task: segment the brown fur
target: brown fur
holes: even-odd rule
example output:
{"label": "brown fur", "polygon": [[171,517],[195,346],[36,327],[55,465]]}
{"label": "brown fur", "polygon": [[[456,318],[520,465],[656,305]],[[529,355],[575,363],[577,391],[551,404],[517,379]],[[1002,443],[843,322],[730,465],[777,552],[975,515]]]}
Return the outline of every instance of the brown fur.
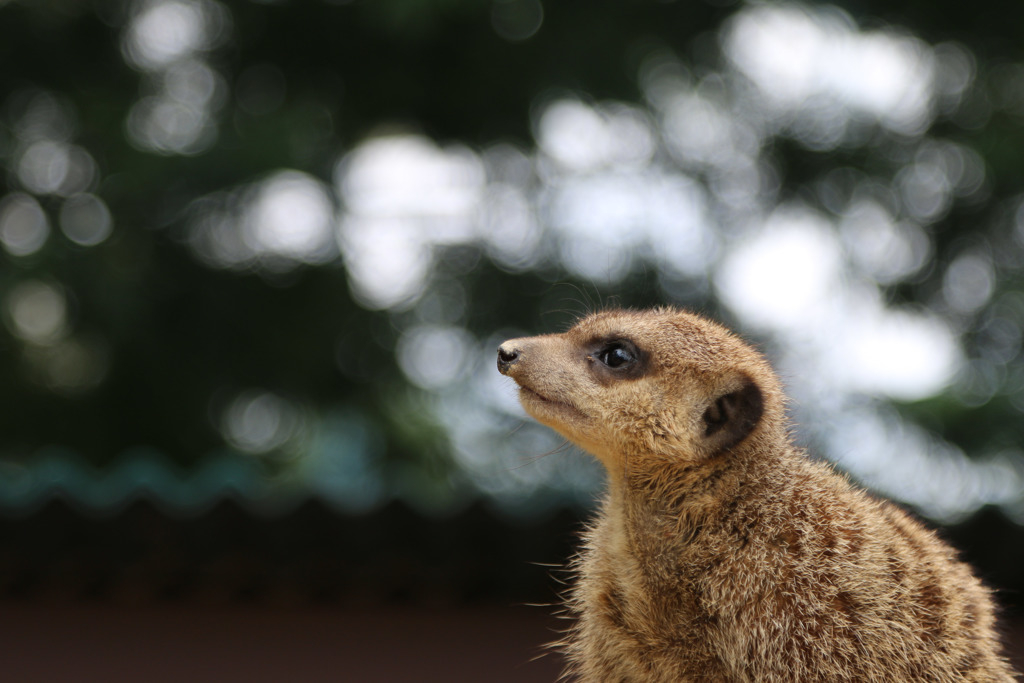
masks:
{"label": "brown fur", "polygon": [[499,369],[520,384],[520,398],[528,413],[597,456],[608,471],[608,492],[575,563],[576,582],[567,607],[576,621],[561,645],[571,664],[567,675],[586,681],[1011,681],[1014,676],[999,651],[990,593],[936,535],[891,504],[873,499],[823,464],[810,460],[791,443],[782,389],[773,371],[759,354],[719,325],[680,310],[660,309],[649,311],[609,311],[585,317],[566,333],[510,340],[499,349]]}

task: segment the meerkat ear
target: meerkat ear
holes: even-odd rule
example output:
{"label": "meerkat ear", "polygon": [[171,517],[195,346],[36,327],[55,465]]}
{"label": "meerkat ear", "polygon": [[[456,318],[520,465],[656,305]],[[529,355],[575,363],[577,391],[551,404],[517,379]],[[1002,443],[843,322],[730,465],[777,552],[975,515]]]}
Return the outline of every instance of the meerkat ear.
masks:
{"label": "meerkat ear", "polygon": [[[761,418],[764,409],[762,392],[755,382],[746,375],[741,375],[738,382],[731,383],[731,388],[715,399],[705,410],[702,417],[704,428],[703,438],[709,453],[717,454],[732,448],[748,436]],[[740,388],[735,388],[738,383]]]}

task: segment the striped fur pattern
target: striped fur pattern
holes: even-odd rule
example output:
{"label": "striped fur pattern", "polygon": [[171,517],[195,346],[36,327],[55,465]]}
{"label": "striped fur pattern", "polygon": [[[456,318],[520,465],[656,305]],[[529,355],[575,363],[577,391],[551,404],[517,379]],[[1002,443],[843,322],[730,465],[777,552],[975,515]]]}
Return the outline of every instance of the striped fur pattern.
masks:
{"label": "striped fur pattern", "polygon": [[565,334],[509,340],[499,350],[499,369],[517,381],[525,410],[596,455],[608,470],[608,491],[573,566],[575,581],[566,606],[574,624],[559,644],[571,665],[565,676],[583,681],[1013,681],[1013,674],[1000,652],[991,593],[935,534],[893,505],[867,495],[825,464],[813,461],[792,445],[780,383],[762,356],[719,325],[673,308],[648,311],[609,311],[586,317]]}

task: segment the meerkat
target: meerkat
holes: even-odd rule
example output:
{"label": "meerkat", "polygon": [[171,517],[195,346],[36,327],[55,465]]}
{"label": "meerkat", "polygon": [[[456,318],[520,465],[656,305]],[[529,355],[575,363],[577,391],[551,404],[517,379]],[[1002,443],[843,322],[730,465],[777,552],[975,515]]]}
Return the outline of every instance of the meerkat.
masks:
{"label": "meerkat", "polygon": [[765,359],[724,327],[685,311],[666,308],[645,311],[612,310],[585,317],[565,333],[507,340],[498,350],[498,369],[519,384],[519,398],[527,413],[597,457],[607,472],[607,491],[596,517],[585,532],[567,607],[574,622],[560,646],[569,663],[566,676],[585,681],[934,681],[1014,681],[1014,674],[1000,652],[991,593],[937,536],[894,505],[871,497],[825,464],[813,460],[793,445],[781,383]]}

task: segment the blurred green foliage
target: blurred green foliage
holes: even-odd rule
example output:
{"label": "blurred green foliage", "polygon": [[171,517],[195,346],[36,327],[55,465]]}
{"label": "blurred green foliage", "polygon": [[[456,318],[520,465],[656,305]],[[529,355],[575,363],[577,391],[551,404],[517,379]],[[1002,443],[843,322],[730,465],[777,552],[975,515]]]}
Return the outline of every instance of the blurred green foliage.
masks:
{"label": "blurred green foliage", "polygon": [[[105,369],[96,384],[80,389],[49,380],[42,352],[18,338],[8,305],[0,342],[0,458],[26,464],[46,445],[70,449],[98,467],[112,464],[131,448],[148,445],[187,469],[227,446],[221,417],[235,392],[255,386],[297,402],[316,415],[339,405],[357,409],[383,438],[381,470],[429,498],[434,487],[456,486],[457,472],[427,391],[412,388],[395,361],[396,348],[414,313],[368,309],[354,299],[340,255],[315,264],[266,262],[237,268],[211,267],[190,250],[187,225],[192,202],[215,193],[229,193],[287,167],[331,184],[340,158],[363,139],[392,130],[419,132],[444,144],[532,146],[538,106],[566,93],[590,101],[642,101],[641,67],[652,54],[673,54],[697,76],[722,68],[718,29],[743,6],[732,2],[572,1],[544,3],[541,29],[521,39],[502,38],[495,17],[507,3],[478,0],[377,0],[213,3],[217,30],[198,51],[214,83],[206,112],[216,137],[194,149],[160,151],[140,145],[128,131],[134,105],[163,88],[167,70],[133,65],[125,37],[134,16],[159,2],[27,0],[0,4],[0,196],[27,190],[18,169],[26,139],[16,129],[33,99],[43,92],[67,127],[63,140],[89,152],[97,170],[86,189],[102,199],[112,215],[113,232],[97,246],[82,246],[60,234],[58,217],[66,198],[59,192],[33,194],[49,219],[50,235],[40,248],[22,256],[0,250],[0,300],[28,280],[49,283],[64,295],[72,333]],[[974,80],[954,114],[937,118],[928,134],[963,144],[985,159],[987,190],[980,198],[955,203],[930,233],[933,257],[915,277],[882,287],[888,304],[929,307],[942,289],[946,268],[966,246],[986,243],[996,256],[998,277],[992,301],[1022,289],[1020,243],[1013,242],[1011,209],[1024,187],[1020,160],[1024,144],[1024,5],[985,2],[838,2],[865,29],[899,26],[931,44],[958,40],[976,57]],[[637,267],[615,285],[588,282],[553,260],[519,271],[495,264],[478,244],[439,246],[431,283],[457,279],[467,296],[459,324],[481,340],[502,330],[558,329],[579,312],[609,301],[634,306],[674,300],[736,322],[699,277],[668,283],[653,270]],[[974,406],[952,392],[897,406],[902,413],[972,454],[1021,446],[1020,368],[1019,355],[998,396]],[[900,154],[913,154],[913,141],[896,135],[884,145],[810,149],[796,138],[775,137],[768,153],[782,175],[779,197],[822,205],[820,179],[834,169],[851,168],[867,175],[891,176]],[[288,470],[290,460],[272,452],[261,460],[270,475]],[[957,323],[968,331],[986,320],[985,310]]]}

